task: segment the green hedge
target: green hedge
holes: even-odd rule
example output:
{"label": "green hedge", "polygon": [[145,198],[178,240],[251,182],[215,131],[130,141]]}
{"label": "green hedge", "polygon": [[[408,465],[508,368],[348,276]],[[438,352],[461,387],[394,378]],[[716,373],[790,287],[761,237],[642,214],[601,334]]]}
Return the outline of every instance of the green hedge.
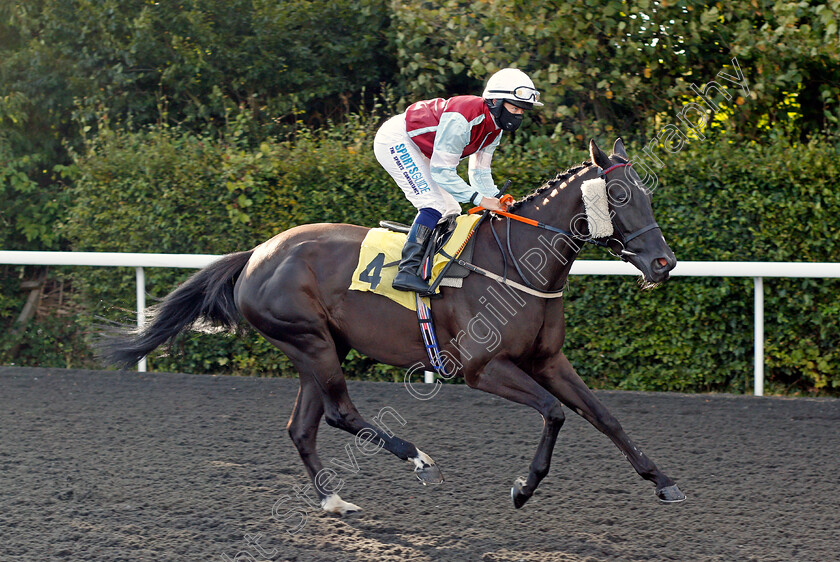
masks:
{"label": "green hedge", "polygon": [[[220,137],[201,137],[160,126],[136,134],[104,130],[76,158],[72,209],[62,229],[78,251],[224,253],[250,248],[281,230],[309,222],[348,222],[372,226],[381,218],[410,220],[413,210],[372,156],[371,145],[376,118],[358,119],[318,134],[303,131],[292,141],[267,141],[253,147],[238,139],[236,123]],[[664,159],[654,200],[657,219],[679,260],[784,261],[840,261],[840,242],[831,230],[840,209],[840,193],[834,188],[840,175],[837,143],[832,138],[793,146],[780,139],[758,147],[721,138],[691,143],[681,152]],[[565,350],[586,381],[595,387],[658,390],[742,392],[752,384],[752,283],[751,279],[675,278],[653,291],[641,291],[630,277],[572,277],[567,299],[568,342]],[[766,279],[767,388],[772,392],[838,393],[840,387],[838,281]],[[150,358],[153,370],[294,376],[286,358],[257,336],[190,334],[182,340],[177,354]],[[585,148],[546,138],[529,138],[527,144],[507,143],[501,147],[493,167],[498,180],[514,179],[514,195],[524,195],[559,170],[584,160]],[[89,314],[132,323],[134,270],[91,268],[73,272],[74,284],[86,294]],[[352,378],[398,380],[402,373],[353,354],[346,369]],[[146,288],[153,298],[163,297],[192,272],[150,268]],[[584,259],[613,259],[595,249],[586,249]],[[34,365],[60,360],[39,358]]]}
{"label": "green hedge", "polygon": [[[383,218],[407,221],[414,215],[410,204],[395,197],[396,187],[376,162],[371,149],[373,128],[370,122],[354,119],[319,136],[300,130],[294,142],[266,141],[252,147],[244,138],[248,123],[233,123],[221,137],[197,136],[160,126],[138,133],[127,133],[106,129],[88,144],[85,154],[77,156],[73,207],[63,230],[77,251],[96,251],[222,254],[252,248],[264,240],[293,226],[314,222],[348,222],[372,226]],[[160,352],[149,358],[151,368],[159,370],[261,374],[272,376],[295,376],[289,361],[266,341],[252,333],[243,337],[192,333],[183,338],[172,357]],[[96,268],[76,271],[74,279],[87,296],[92,314],[122,323],[134,323],[131,313],[135,282],[133,269]],[[193,270],[147,269],[146,283],[151,302],[165,296]],[[378,377],[391,379],[399,375],[354,354],[350,357],[355,369],[379,373]]]}
{"label": "green hedge", "polygon": [[[840,241],[834,232],[840,205],[840,193],[835,187],[840,179],[837,140],[827,139],[793,147],[780,140],[764,146],[737,143],[725,138],[716,141],[696,142],[664,161],[666,166],[657,172],[661,183],[653,199],[659,225],[679,260],[840,262]],[[752,386],[753,336],[753,284],[751,279],[725,278],[673,278],[655,291],[638,291],[628,279],[584,277],[572,279],[568,300],[569,355],[584,377],[597,386],[644,390],[722,390],[739,392]],[[838,392],[840,385],[840,306],[837,302],[839,281],[818,279],[765,279],[766,378],[769,392]]]}

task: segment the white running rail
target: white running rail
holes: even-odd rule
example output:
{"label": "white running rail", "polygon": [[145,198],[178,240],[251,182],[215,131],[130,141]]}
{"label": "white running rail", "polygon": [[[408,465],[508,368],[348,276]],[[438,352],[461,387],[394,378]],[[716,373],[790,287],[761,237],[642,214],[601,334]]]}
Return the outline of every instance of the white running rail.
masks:
{"label": "white running rail", "polygon": [[[671,276],[722,277],[751,277],[754,281],[754,395],[761,396],[764,391],[764,298],[763,277],[808,278],[840,278],[840,263],[774,262],[731,262],[696,261],[692,262],[679,262]],[[0,264],[33,265],[100,266],[135,267],[137,280],[137,322],[140,327],[144,322],[145,296],[145,267],[200,268],[207,266],[222,255],[131,253],[0,251]],[[571,275],[639,275],[638,270],[629,263],[610,261],[579,260],[573,263]],[[144,358],[138,365],[138,370],[146,371],[146,364]]]}

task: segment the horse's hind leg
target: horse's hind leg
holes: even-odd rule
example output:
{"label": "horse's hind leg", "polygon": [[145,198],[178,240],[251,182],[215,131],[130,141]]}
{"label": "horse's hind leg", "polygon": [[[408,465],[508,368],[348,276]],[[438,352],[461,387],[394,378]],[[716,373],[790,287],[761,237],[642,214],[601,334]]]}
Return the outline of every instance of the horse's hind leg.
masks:
{"label": "horse's hind leg", "polygon": [[330,367],[335,376],[319,377],[324,395],[325,418],[328,424],[355,435],[357,447],[361,442],[366,450],[384,448],[401,459],[412,463],[417,477],[423,485],[443,483],[443,476],[433,459],[410,443],[394,435],[388,428],[370,424],[359,413],[349,396],[345,380],[339,363]]}
{"label": "horse's hind leg", "polygon": [[518,478],[514,483],[511,493],[515,508],[520,508],[531,497],[541,481],[549,471],[551,458],[558,433],[566,419],[559,401],[525,372],[508,360],[494,359],[477,376],[467,376],[467,383],[472,387],[536,409],[544,418],[544,428],[538,447],[529,469],[528,478]]}
{"label": "horse's hind leg", "polygon": [[552,393],[564,404],[586,419],[597,429],[609,437],[625,456],[639,475],[656,484],[656,494],[663,503],[674,503],[683,501],[687,498],[679,489],[673,480],[660,471],[656,466],[634,443],[626,434],[620,424],[579,377],[564,354],[560,353],[535,372],[535,379]]}
{"label": "horse's hind leg", "polygon": [[297,446],[324,509],[338,513],[343,511],[331,509],[331,495],[338,496],[324,487],[319,480],[330,480],[317,475],[323,469],[315,449],[315,434],[317,430],[317,422],[323,414],[329,425],[345,430],[357,436],[356,442],[361,444],[367,454],[380,448],[384,448],[402,459],[413,462],[418,478],[425,484],[442,482],[442,477],[433,460],[410,443],[401,439],[385,429],[370,424],[360,414],[350,399],[340,362],[340,355],[333,340],[328,336],[308,334],[295,337],[294,342],[270,340],[288,356],[300,374],[302,387],[290,424],[290,435]]}
{"label": "horse's hind leg", "polygon": [[[292,414],[287,425],[287,430],[290,437],[297,449],[318,496],[322,508],[326,511],[343,515],[355,512],[361,509],[354,504],[342,500],[336,491],[326,490],[326,483],[319,481],[318,473],[324,468],[318,455],[316,442],[318,427],[324,411],[322,397],[318,387],[312,379],[302,378],[300,387]],[[308,498],[307,489],[303,489],[302,494]]]}

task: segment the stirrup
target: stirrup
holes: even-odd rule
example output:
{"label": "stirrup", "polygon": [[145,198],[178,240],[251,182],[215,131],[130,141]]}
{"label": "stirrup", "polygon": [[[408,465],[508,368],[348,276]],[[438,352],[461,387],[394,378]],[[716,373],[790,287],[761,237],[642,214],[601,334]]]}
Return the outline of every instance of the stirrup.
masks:
{"label": "stirrup", "polygon": [[[404,291],[412,291],[419,294],[423,294],[429,291],[429,285],[418,275],[413,275],[407,272],[399,272],[392,283],[392,287],[397,290]],[[400,279],[401,276],[407,277],[409,279]]]}

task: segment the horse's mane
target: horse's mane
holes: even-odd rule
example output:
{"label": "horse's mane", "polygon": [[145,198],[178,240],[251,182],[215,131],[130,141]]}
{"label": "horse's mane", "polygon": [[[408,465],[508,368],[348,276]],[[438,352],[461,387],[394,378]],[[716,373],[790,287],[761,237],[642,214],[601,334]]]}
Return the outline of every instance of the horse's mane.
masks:
{"label": "horse's mane", "polygon": [[516,201],[507,211],[513,212],[526,203],[537,197],[546,191],[555,187],[581,170],[592,165],[591,161],[587,160],[580,165],[572,167],[563,172],[558,173],[554,178],[547,181],[546,183],[539,187],[532,193]]}

